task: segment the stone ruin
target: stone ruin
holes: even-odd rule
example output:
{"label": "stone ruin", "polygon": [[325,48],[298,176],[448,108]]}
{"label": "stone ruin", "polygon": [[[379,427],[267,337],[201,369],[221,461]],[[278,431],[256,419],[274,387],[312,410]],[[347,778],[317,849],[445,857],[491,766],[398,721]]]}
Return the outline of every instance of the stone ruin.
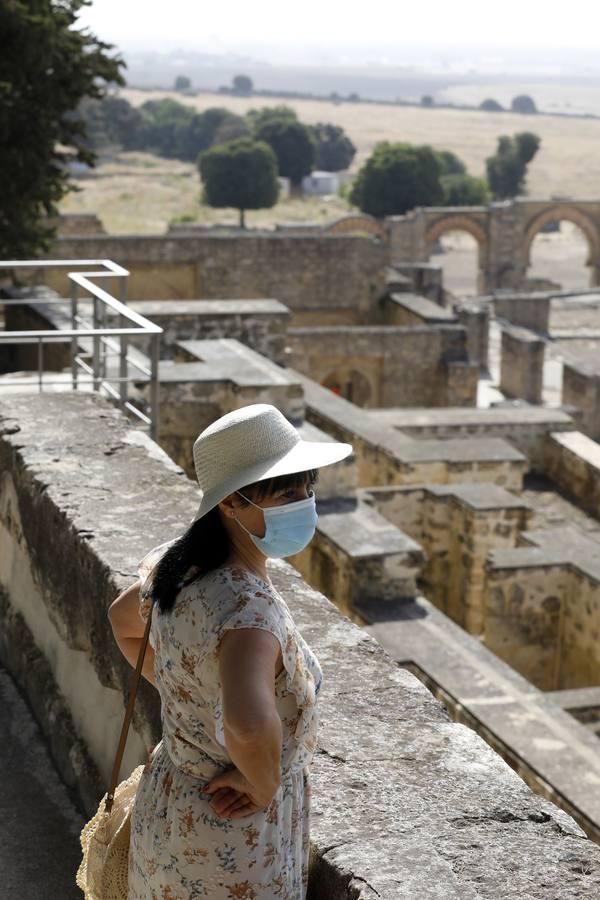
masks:
{"label": "stone ruin", "polygon": [[[64,780],[74,787],[86,812],[94,808],[112,764],[129,670],[114,645],[104,611],[117,592],[130,583],[142,553],[186,528],[196,506],[191,446],[199,430],[227,411],[254,402],[274,403],[307,439],[350,441],[355,454],[318,477],[318,533],[307,549],[285,563],[272,561],[272,574],[323,665],[326,684],[321,735],[316,757],[310,898],[588,896],[600,894],[600,649],[600,467],[597,350],[600,297],[500,289],[453,307],[435,266],[386,260],[376,236],[332,235],[318,251],[315,235],[282,233],[272,238],[214,236],[216,253],[203,250],[210,238],[195,234],[157,238],[142,251],[139,237],[125,247],[134,261],[132,307],[164,328],[160,369],[160,424],[157,445],[106,399],[83,393],[16,394],[0,386],[0,582],[3,625],[0,659],[26,691]],[[49,268],[55,303],[41,304],[41,288],[31,288],[25,305],[5,309],[5,329],[64,328],[69,318],[64,286]],[[159,732],[155,692],[145,684],[124,766],[133,767]],[[98,235],[63,239],[62,256],[107,257],[118,239]],[[178,290],[161,298],[142,288],[167,267]],[[35,367],[24,344],[3,360],[3,372]],[[56,345],[47,366],[59,372],[69,365],[64,346]],[[148,380],[140,376],[133,387],[137,402],[148,402]],[[223,274],[223,297],[215,296],[221,267],[234,262],[237,271]],[[313,260],[299,284],[292,279],[306,257]],[[130,349],[143,361],[148,351],[142,340]],[[275,291],[277,257],[282,275],[283,293]],[[181,297],[193,283],[212,287]]]}

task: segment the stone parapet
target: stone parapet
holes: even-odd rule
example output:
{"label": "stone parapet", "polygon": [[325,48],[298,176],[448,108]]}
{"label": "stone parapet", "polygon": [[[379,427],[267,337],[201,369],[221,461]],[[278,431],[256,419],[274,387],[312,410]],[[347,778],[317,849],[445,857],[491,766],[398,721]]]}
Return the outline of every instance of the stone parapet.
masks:
{"label": "stone parapet", "polygon": [[562,392],[562,403],[576,407],[580,412],[580,429],[589,437],[596,441],[600,440],[600,372],[587,366],[566,361],[563,365]]}
{"label": "stone parapet", "polygon": [[[320,698],[321,726],[312,772],[310,900],[397,900],[399,884],[406,898],[475,897],[484,887],[488,896],[526,896],[531,884],[551,883],[555,900],[600,892],[600,852],[566,813],[533,792],[473,730],[450,720],[446,710],[411,672],[399,668],[374,638],[352,624],[284,562],[271,561],[270,574],[288,604],[301,631],[321,661],[324,677]],[[58,769],[71,780],[89,814],[105,788],[113,761],[131,670],[116,647],[106,615],[111,600],[134,581],[136,563],[150,548],[181,533],[190,523],[199,499],[193,485],[159,448],[130,426],[121,413],[94,395],[47,396],[29,395],[0,402],[0,529],[1,533],[0,580],[11,608],[3,608],[1,649],[14,641],[26,632],[48,665],[31,671],[28,658],[17,651],[6,663],[31,699],[36,691],[50,700],[34,705],[46,735],[52,739],[57,715],[70,717],[71,737],[56,736],[51,750]],[[147,748],[159,735],[159,711],[155,689],[142,684],[122,772],[145,760]],[[586,790],[589,815],[598,791]],[[79,740],[80,756],[74,753],[73,733]]]}
{"label": "stone parapet", "polygon": [[428,596],[434,604],[470,633],[482,635],[486,632],[485,584],[486,578],[486,561],[490,550],[501,547],[514,548],[518,544],[521,532],[527,527],[531,513],[529,507],[513,494],[494,484],[454,484],[450,485],[425,485],[410,487],[385,487],[364,489],[359,493],[384,516],[422,546],[425,558],[420,578]]}
{"label": "stone parapet", "polygon": [[545,473],[554,483],[572,497],[585,509],[597,518],[600,514],[600,445],[590,438],[578,431],[552,432],[546,439],[545,462]]}
{"label": "stone parapet", "polygon": [[513,325],[529,329],[540,334],[547,334],[549,330],[549,324],[552,293],[497,291],[491,297],[487,298],[492,304],[496,317]]}
{"label": "stone parapet", "polygon": [[503,438],[527,456],[531,469],[541,472],[545,471],[545,457],[547,436],[553,432],[574,430],[573,416],[563,409],[551,409],[539,406],[506,406],[479,408],[456,407],[452,408],[398,408],[369,410],[374,421],[393,427],[407,437],[419,439],[451,439],[473,437]]}
{"label": "stone parapet", "polygon": [[490,554],[487,570],[486,644],[501,658],[506,660],[542,690],[557,690],[586,687],[600,683],[600,654],[596,637],[600,626],[600,543],[571,526],[553,530],[524,532],[520,539],[523,546],[512,550],[495,550]]}
{"label": "stone parapet", "polygon": [[360,486],[463,482],[468,479],[478,483],[495,483],[510,490],[521,491],[523,476],[528,466],[524,455],[500,438],[479,438],[448,440],[416,440],[409,438],[393,427],[377,421],[377,416],[352,404],[298,372],[294,372],[303,386],[307,419],[340,440],[353,443],[357,459]]}
{"label": "stone parapet", "polygon": [[501,348],[500,389],[507,397],[521,398],[530,403],[541,403],[542,397],[545,341],[532,332],[526,329],[502,325]]}
{"label": "stone parapet", "polygon": [[451,310],[446,309],[426,298],[412,293],[396,293],[392,292],[387,294],[382,303],[382,318],[384,323],[388,325],[407,326],[446,324],[456,323],[456,317]]}

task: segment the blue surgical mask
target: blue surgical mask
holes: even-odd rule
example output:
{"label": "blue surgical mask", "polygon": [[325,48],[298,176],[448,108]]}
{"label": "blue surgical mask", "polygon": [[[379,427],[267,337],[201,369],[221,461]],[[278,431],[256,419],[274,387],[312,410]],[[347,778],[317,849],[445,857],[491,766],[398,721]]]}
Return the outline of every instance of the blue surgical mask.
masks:
{"label": "blue surgical mask", "polygon": [[267,557],[280,558],[294,555],[306,547],[314,535],[318,518],[314,491],[309,498],[274,507],[261,507],[237,491],[246,500],[263,511],[266,529],[264,537],[259,537],[251,532],[237,519],[239,525],[247,532],[254,543]]}

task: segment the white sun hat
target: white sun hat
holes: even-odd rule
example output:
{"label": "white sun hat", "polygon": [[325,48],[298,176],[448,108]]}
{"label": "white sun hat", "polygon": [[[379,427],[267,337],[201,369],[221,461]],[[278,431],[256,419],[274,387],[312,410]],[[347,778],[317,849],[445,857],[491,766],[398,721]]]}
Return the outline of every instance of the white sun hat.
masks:
{"label": "white sun hat", "polygon": [[319,468],[343,460],[353,451],[352,444],[328,441],[305,441],[295,428],[275,406],[268,404],[251,404],[235,410],[220,417],[200,433],[193,445],[193,456],[197,479],[203,496],[193,521],[202,517],[232,492],[254,482],[277,476]]}

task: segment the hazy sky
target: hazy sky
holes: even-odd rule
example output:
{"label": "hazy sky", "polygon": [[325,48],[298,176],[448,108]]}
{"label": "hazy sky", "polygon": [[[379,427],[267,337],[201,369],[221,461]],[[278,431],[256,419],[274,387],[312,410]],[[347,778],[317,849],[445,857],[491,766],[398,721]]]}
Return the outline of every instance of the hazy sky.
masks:
{"label": "hazy sky", "polygon": [[302,0],[298,3],[287,3],[282,0],[230,0],[226,2],[200,3],[195,0],[174,0],[158,3],[147,0],[94,0],[92,6],[83,12],[80,21],[91,27],[100,38],[124,46],[150,46],[155,50],[194,46],[201,50],[216,52],[236,46],[305,45],[340,47],[363,45],[387,47],[415,43],[452,49],[452,45],[551,49],[597,48],[599,44],[600,4],[595,0],[498,0],[417,0],[411,3],[401,0],[374,0],[361,4],[347,0]]}

